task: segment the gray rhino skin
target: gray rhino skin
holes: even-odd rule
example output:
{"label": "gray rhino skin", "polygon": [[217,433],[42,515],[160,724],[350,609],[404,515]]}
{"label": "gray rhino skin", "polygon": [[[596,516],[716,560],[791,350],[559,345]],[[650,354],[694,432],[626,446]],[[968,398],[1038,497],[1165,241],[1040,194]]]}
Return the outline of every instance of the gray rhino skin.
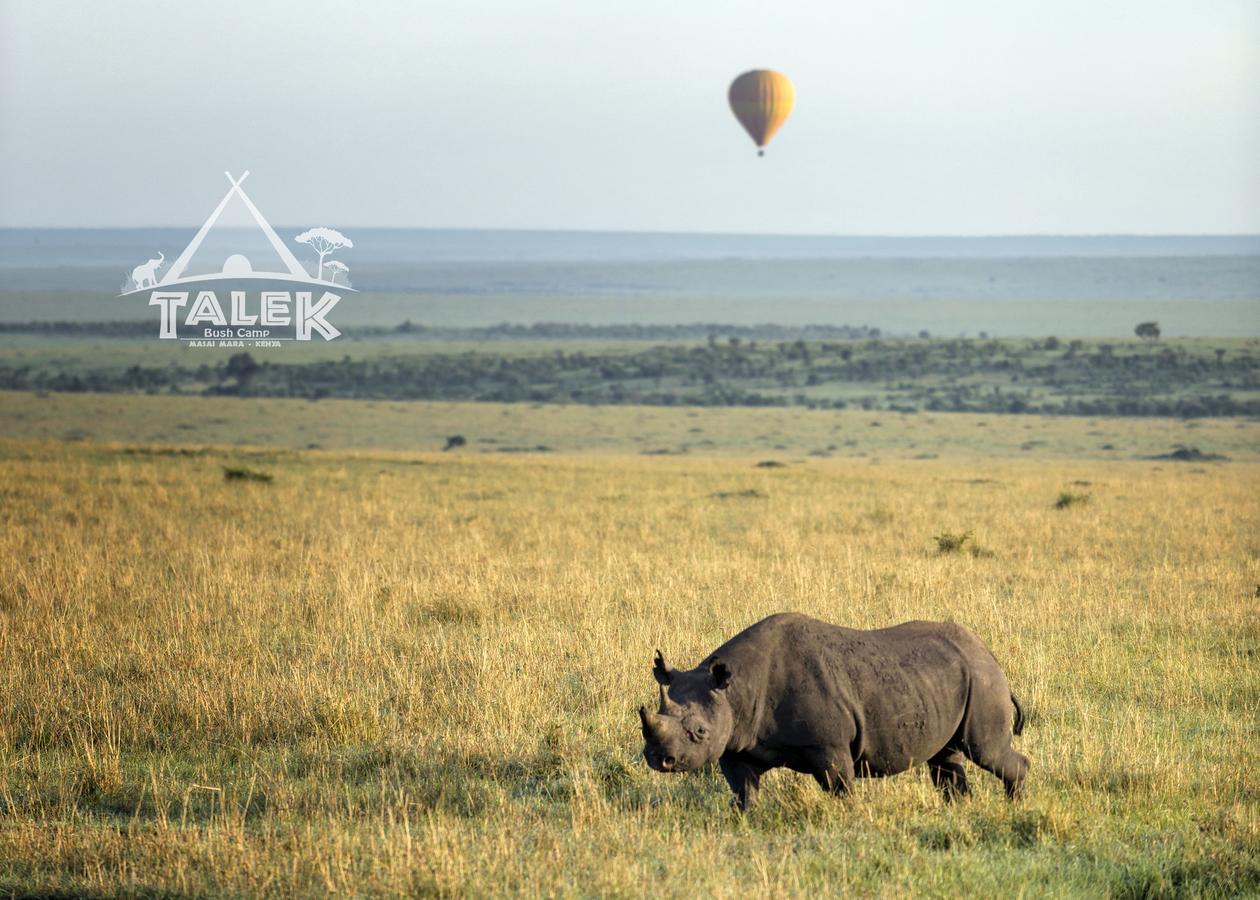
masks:
{"label": "gray rhino skin", "polygon": [[754,804],[763,772],[781,766],[812,775],[824,789],[839,794],[851,790],[855,777],[890,776],[927,762],[933,782],[948,800],[969,792],[962,764],[964,757],[1003,780],[1008,797],[1019,798],[1030,762],[1011,747],[1011,733],[1020,734],[1024,716],[993,653],[971,631],[952,623],[915,621],[884,629],[865,631],[840,627],[799,614],[783,612],[756,623],[722,645],[690,672],[672,669],[657,650],[653,673],[661,688],[658,713],[639,707],[648,766],[663,772],[685,772],[717,761],[742,810]]}

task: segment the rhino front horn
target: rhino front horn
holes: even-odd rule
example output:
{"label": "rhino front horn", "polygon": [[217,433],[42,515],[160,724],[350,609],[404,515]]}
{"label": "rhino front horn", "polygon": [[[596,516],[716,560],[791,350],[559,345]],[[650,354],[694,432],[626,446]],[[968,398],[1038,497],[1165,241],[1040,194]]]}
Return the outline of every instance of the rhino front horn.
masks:
{"label": "rhino front horn", "polygon": [[639,708],[639,713],[643,729],[645,736],[649,736],[654,737],[660,734],[657,721],[658,717],[648,711],[646,707],[641,705]]}

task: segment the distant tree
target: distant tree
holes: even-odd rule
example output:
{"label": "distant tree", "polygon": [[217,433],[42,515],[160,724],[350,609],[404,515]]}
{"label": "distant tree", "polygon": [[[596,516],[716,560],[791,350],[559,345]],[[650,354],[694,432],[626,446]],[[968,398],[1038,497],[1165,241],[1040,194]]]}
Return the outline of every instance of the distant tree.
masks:
{"label": "distant tree", "polygon": [[1057,350],[1060,346],[1060,342],[1058,338],[1052,335],[1046,339],[1043,345],[1044,349],[1050,351]]}
{"label": "distant tree", "polygon": [[1158,323],[1153,321],[1140,323],[1135,327],[1135,335],[1142,339],[1154,341],[1159,339],[1161,332]]}
{"label": "distant tree", "polygon": [[249,353],[239,353],[231,356],[228,361],[225,368],[227,374],[237,379],[238,383],[245,385],[257,374],[261,367]]}
{"label": "distant tree", "polygon": [[308,230],[298,235],[295,239],[298,243],[309,244],[319,255],[319,264],[316,278],[323,281],[323,270],[325,257],[336,250],[343,248],[353,248],[352,241],[335,229],[323,227],[316,227]]}

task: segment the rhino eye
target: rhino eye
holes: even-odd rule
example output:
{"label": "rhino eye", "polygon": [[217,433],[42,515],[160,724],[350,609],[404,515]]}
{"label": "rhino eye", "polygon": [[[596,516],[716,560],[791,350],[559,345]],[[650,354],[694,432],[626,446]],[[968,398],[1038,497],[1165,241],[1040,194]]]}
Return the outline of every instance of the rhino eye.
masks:
{"label": "rhino eye", "polygon": [[694,742],[701,742],[707,738],[708,732],[704,726],[697,726],[692,730],[688,730],[687,733],[689,738]]}

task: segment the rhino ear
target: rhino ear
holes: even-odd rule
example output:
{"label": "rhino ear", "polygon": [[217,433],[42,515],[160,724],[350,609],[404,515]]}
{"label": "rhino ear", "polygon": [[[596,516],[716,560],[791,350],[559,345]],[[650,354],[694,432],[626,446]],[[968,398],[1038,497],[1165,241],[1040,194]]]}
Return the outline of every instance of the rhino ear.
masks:
{"label": "rhino ear", "polygon": [[712,688],[715,690],[723,690],[729,685],[731,678],[731,672],[727,665],[719,661],[715,661],[710,665],[709,670],[712,682]]}
{"label": "rhino ear", "polygon": [[666,686],[670,684],[674,674],[674,670],[666,662],[660,650],[658,649],[655,656],[653,670],[653,674],[656,681],[661,685]]}

